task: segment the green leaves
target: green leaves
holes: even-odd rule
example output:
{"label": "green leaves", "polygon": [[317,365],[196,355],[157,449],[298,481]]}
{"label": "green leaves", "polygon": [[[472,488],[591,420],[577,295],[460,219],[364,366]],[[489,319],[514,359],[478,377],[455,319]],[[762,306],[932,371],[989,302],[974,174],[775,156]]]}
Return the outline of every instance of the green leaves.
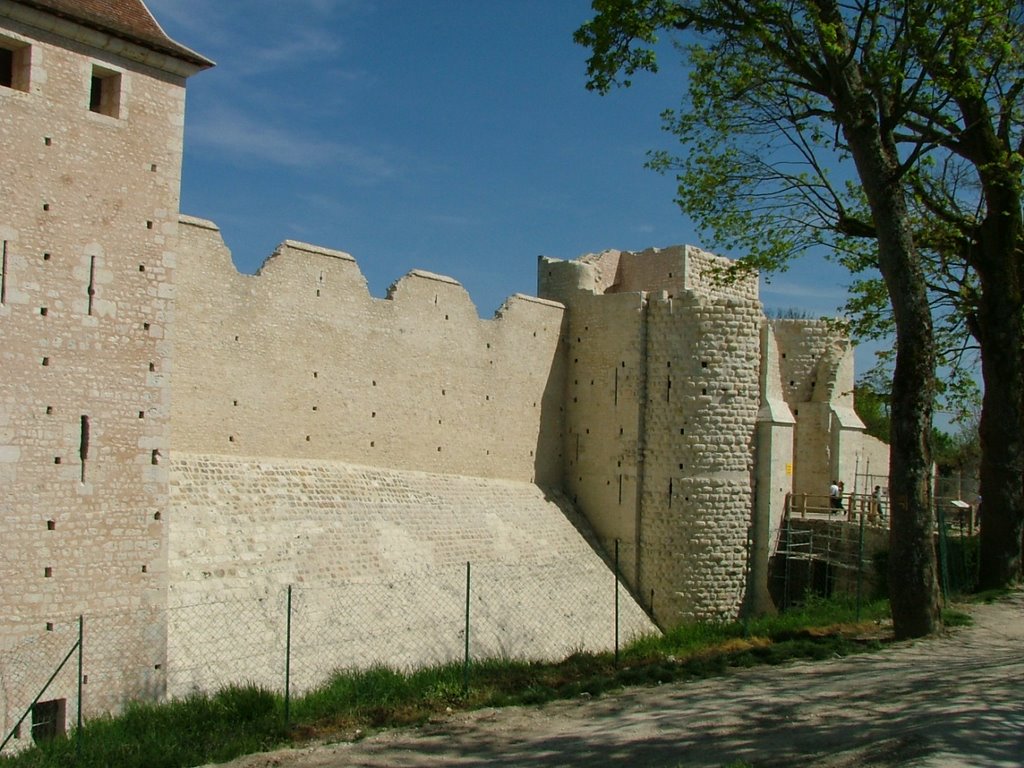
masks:
{"label": "green leaves", "polygon": [[[715,0],[595,0],[595,17],[576,33],[576,40],[594,53],[588,61],[589,87],[604,92],[642,71],[657,71],[655,49],[665,37],[679,42],[687,57],[685,97],[679,107],[663,112],[663,128],[678,144],[649,153],[647,167],[677,179],[676,204],[711,239],[709,246],[763,270],[784,270],[790,260],[810,250],[832,255],[854,273],[853,295],[845,307],[860,338],[881,338],[894,330],[885,285],[879,278],[876,227],[836,109],[846,83],[842,68],[853,67],[869,99],[880,132],[895,154],[894,181],[904,188],[913,243],[927,278],[932,304],[950,360],[968,345],[965,335],[979,296],[976,241],[998,190],[1008,190],[1020,201],[1024,167],[1024,5],[1008,0],[856,1],[852,3]],[[1020,218],[1020,205],[1006,207],[1000,215]]]}
{"label": "green leaves", "polygon": [[575,42],[590,49],[593,53],[587,62],[588,88],[604,93],[616,86],[628,87],[634,74],[639,71],[657,72],[656,54],[651,46],[658,42],[658,33],[664,29],[672,29],[685,23],[683,11],[678,4],[664,0],[594,0],[593,7],[597,15],[574,33]]}

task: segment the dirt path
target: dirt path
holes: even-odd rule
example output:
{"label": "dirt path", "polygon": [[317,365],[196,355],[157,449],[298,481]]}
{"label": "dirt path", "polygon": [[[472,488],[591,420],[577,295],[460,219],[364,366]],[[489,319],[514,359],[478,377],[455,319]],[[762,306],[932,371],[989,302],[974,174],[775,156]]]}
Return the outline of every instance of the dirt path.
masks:
{"label": "dirt path", "polygon": [[899,644],[878,653],[821,662],[738,670],[716,679],[637,689],[597,699],[456,714],[420,728],[384,732],[355,743],[337,743],[251,756],[229,763],[230,768],[422,768],[442,766],[712,766],[716,768],[741,761],[757,768],[772,766],[932,766],[1024,766],[1024,592],[997,603],[969,608],[976,623],[937,639]]}

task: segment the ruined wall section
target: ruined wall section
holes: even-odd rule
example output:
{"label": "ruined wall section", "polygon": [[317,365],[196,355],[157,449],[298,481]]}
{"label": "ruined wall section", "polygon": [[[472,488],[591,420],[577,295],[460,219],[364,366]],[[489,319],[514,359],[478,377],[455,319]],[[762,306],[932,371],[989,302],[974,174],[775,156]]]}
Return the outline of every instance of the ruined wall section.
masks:
{"label": "ruined wall section", "polygon": [[[783,393],[790,408],[798,408],[803,403],[820,399],[818,374],[822,359],[828,356],[840,355],[850,348],[849,340],[843,337],[829,320],[775,319],[770,321],[775,335],[780,353],[779,362],[783,387]],[[826,379],[820,382],[822,388],[830,389],[834,384]],[[848,389],[852,390],[853,381],[849,381]]]}
{"label": "ruined wall section", "polygon": [[663,627],[683,620],[736,618],[746,593],[749,536],[753,512],[753,451],[760,400],[760,370],[749,362],[760,357],[762,315],[759,301],[733,297],[711,300],[691,293],[672,300],[661,298],[650,302],[648,332],[648,391],[645,426],[641,580],[645,587],[653,590],[654,615]]}
{"label": "ruined wall section", "polygon": [[829,484],[834,480],[843,480],[846,493],[868,493],[875,483],[885,487],[888,470],[888,446],[864,433],[864,426],[854,408],[854,355],[852,343],[827,320],[774,320],[773,326],[779,346],[784,393],[797,421],[795,433],[793,492],[806,497],[806,503],[813,507],[826,507]]}
{"label": "ruined wall section", "polygon": [[850,390],[849,396],[852,405],[852,381],[846,382],[836,381],[836,362],[853,351],[849,341],[837,333],[829,320],[778,319],[771,322],[778,345],[780,369],[784,396],[795,418],[793,493],[807,495],[807,503],[814,507],[826,507],[830,482],[838,477],[838,446],[833,438],[835,429],[832,397],[842,398],[844,389]]}
{"label": "ruined wall section", "polygon": [[742,300],[759,300],[757,275],[753,273],[726,279],[726,272],[736,262],[689,245],[679,245],[666,248],[653,248],[638,252],[610,250],[582,256],[572,263],[588,268],[590,284],[588,288],[599,294],[642,292],[654,294],[665,293],[668,297],[681,296],[688,291],[704,297],[732,298]]}
{"label": "ruined wall section", "polygon": [[481,320],[463,287],[450,278],[417,271],[402,278],[384,299],[371,298],[355,261],[348,254],[290,241],[282,245],[255,276],[238,274],[214,224],[183,217],[182,256],[178,273],[179,314],[173,450],[233,456],[326,459],[390,468],[519,480],[552,487],[561,481],[561,402],[564,362],[556,354],[565,308],[552,302],[518,296],[507,301],[494,320]]}
{"label": "ruined wall section", "polygon": [[[6,694],[0,702],[0,727],[12,725],[77,636],[77,617],[84,613],[98,638],[104,625],[110,643],[96,642],[86,657],[86,714],[90,716],[133,696],[159,695],[163,685],[165,562],[166,467],[159,462],[169,446],[168,380],[171,352],[166,332],[173,318],[172,286],[176,240],[186,65],[23,6],[0,7],[0,43],[13,53],[15,71],[11,87],[0,86],[0,172],[5,190],[0,198],[0,489],[0,585],[0,673]],[[59,681],[47,696],[68,700],[67,718],[73,718],[73,690]],[[24,675],[17,672],[22,650],[41,648]],[[103,98],[90,110],[94,78],[101,79]]]}

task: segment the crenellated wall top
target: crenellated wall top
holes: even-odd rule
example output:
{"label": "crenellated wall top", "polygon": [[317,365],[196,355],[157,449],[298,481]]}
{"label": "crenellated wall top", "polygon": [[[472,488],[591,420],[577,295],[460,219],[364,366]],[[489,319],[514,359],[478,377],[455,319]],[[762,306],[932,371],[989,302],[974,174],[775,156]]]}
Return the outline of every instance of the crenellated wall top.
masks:
{"label": "crenellated wall top", "polygon": [[284,291],[296,291],[298,296],[309,293],[312,298],[330,298],[335,301],[350,302],[392,303],[397,311],[423,304],[439,305],[443,300],[448,318],[489,322],[535,310],[565,309],[561,303],[517,293],[507,298],[491,318],[480,318],[475,304],[463,285],[452,277],[420,269],[411,270],[390,285],[384,298],[374,297],[355,257],[346,252],[291,239],[283,240],[253,275],[237,271],[217,223],[206,219],[181,214],[179,220],[183,237],[195,244],[185,250],[203,254],[203,263],[194,267],[206,273],[212,286],[244,286],[256,301]]}

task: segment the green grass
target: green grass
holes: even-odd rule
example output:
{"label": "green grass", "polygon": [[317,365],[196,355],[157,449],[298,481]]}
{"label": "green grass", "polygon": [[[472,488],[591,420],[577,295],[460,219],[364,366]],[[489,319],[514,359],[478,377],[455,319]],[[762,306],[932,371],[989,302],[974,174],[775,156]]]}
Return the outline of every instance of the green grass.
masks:
{"label": "green grass", "polygon": [[384,667],[338,674],[317,689],[291,701],[289,727],[285,727],[283,697],[253,686],[232,687],[211,696],[197,695],[163,704],[131,704],[121,715],[88,720],[79,738],[57,739],[0,761],[0,768],[75,766],[79,768],[174,768],[226,761],[241,755],[313,739],[349,740],[383,727],[418,724],[447,710],[538,704],[557,699],[600,695],[626,686],[647,685],[719,675],[731,667],[777,664],[796,659],[821,659],[879,648],[879,622],[889,616],[884,600],[861,607],[859,622],[853,601],[807,599],[802,607],[783,614],[739,623],[682,625],[659,637],[645,637],[622,649],[618,665],[613,654],[578,652],[555,664],[501,659],[475,661],[471,664],[468,690],[464,690],[462,665],[451,664],[403,674]]}
{"label": "green grass", "polygon": [[46,742],[12,758],[0,759],[0,765],[20,766],[150,766],[154,768],[174,768],[230,759],[239,755],[263,750],[286,741],[288,734],[283,723],[281,703],[278,696],[251,686],[227,688],[211,696],[197,695],[163,704],[130,704],[119,716],[91,719],[82,729],[80,744],[74,739],[56,739]]}

